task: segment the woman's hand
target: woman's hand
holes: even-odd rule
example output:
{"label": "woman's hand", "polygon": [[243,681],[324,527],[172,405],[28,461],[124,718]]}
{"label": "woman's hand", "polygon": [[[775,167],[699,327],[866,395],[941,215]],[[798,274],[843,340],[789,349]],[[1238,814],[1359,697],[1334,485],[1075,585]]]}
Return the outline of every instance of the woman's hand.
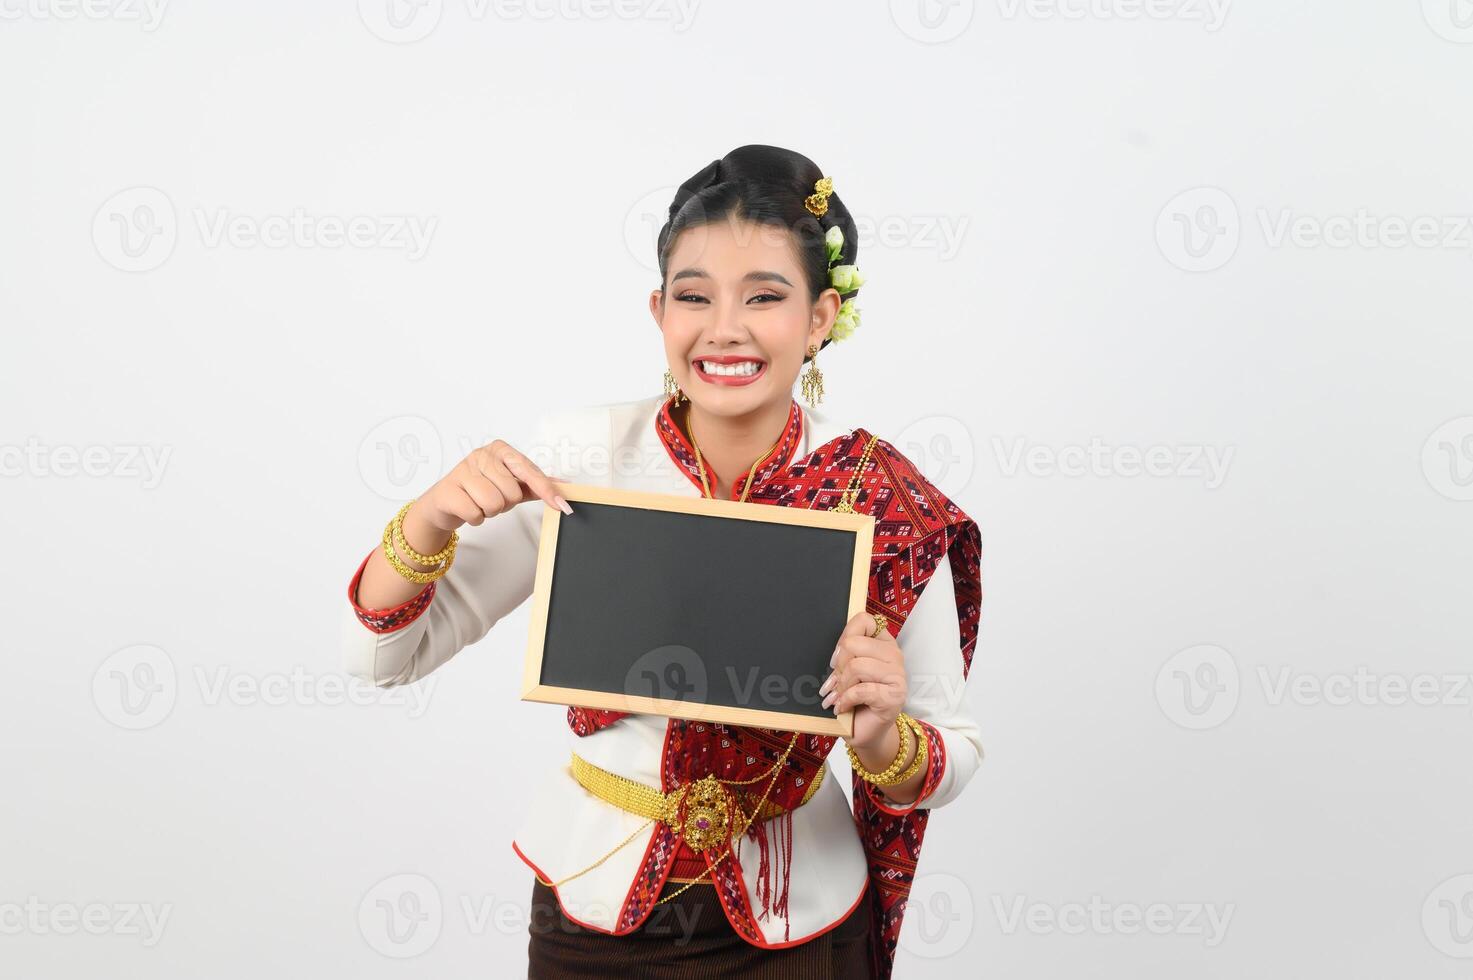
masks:
{"label": "woman's hand", "polygon": [[[571,508],[558,492],[557,484],[569,482],[548,476],[530,458],[500,439],[472,451],[439,481],[414,500],[403,519],[402,532],[409,546],[423,555],[436,555],[446,546],[453,532],[466,523],[475,527],[521,502],[537,497],[571,515]],[[353,602],[368,609],[388,609],[399,605],[429,587],[405,579],[391,565],[379,547],[367,559]],[[401,553],[395,552],[403,564],[417,571],[429,571],[433,569]]]}
{"label": "woman's hand", "polygon": [[465,524],[476,526],[522,502],[537,497],[568,514],[573,513],[555,485],[565,481],[548,476],[528,457],[507,443],[498,439],[473,451],[457,464],[451,471],[416,500],[410,511],[415,520],[443,532],[450,532]]}
{"label": "woman's hand", "polygon": [[826,694],[823,706],[832,706],[836,714],[849,709],[854,709],[854,736],[846,741],[858,752],[886,744],[908,696],[908,680],[902,650],[888,629],[882,629],[877,637],[868,636],[875,628],[874,614],[862,611],[849,620],[842,632],[831,662],[833,671],[821,687],[819,694]]}

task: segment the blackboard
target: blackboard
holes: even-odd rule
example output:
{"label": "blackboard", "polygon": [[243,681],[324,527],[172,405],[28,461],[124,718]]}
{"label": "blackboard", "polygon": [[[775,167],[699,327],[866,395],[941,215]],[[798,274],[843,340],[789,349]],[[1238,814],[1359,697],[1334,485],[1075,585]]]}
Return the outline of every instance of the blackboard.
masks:
{"label": "blackboard", "polygon": [[852,735],[852,712],[835,716],[818,694],[839,636],[848,620],[864,608],[875,519],[866,515],[650,493],[569,483],[558,486],[575,513],[544,506],[522,698],[535,701],[843,736]]}

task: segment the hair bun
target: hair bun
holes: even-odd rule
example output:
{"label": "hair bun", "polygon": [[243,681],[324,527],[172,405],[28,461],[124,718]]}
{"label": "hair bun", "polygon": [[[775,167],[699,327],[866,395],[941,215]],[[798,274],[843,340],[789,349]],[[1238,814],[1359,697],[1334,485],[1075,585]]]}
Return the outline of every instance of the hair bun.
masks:
{"label": "hair bun", "polygon": [[716,159],[686,180],[678,187],[668,213],[672,217],[689,198],[705,188],[719,183],[723,178],[721,172],[721,159]]}

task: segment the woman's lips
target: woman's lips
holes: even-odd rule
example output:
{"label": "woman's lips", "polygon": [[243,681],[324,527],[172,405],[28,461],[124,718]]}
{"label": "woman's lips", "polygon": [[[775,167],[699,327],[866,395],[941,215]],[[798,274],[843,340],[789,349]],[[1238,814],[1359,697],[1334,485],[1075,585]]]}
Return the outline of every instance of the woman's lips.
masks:
{"label": "woman's lips", "polygon": [[695,372],[700,379],[710,384],[737,387],[749,385],[764,376],[768,365],[764,362],[760,362],[759,368],[751,374],[743,376],[717,375],[709,373],[702,367],[702,361],[698,359],[691,363]]}

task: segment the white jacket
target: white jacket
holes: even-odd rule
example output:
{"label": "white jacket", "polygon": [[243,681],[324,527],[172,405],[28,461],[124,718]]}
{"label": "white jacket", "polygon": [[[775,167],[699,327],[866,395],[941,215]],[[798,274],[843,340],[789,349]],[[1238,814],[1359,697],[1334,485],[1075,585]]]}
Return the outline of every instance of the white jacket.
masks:
{"label": "white jacket", "polygon": [[[343,648],[348,672],[382,687],[416,682],[481,637],[532,594],[544,502],[533,498],[476,527],[462,527],[455,561],[422,613],[400,628],[378,634],[364,625],[347,602],[343,610]],[[579,483],[699,497],[702,491],[687,471],[672,460],[654,423],[666,397],[658,395],[634,401],[591,406],[542,416],[532,446],[517,446],[552,475]],[[983,756],[978,729],[961,702],[963,677],[953,579],[945,555],[897,636],[911,682],[905,711],[939,729],[945,745],[945,770],[935,790],[922,801],[928,810],[956,799]],[[782,920],[772,915],[761,921],[768,947],[800,943],[838,924],[862,897],[869,873],[851,809],[840,783],[849,777],[841,749],[828,760],[840,775],[829,774],[810,801],[794,810],[788,913],[791,937],[784,941]],[[542,776],[512,847],[545,880],[556,881],[597,861],[647,820],[604,802],[583,789],[564,765]],[[657,788],[667,719],[657,716],[631,715],[584,738],[568,730],[569,748],[597,766]],[[564,914],[588,928],[612,932],[653,832],[653,826],[594,869],[556,889]],[[793,460],[850,431],[817,411],[800,408],[802,432]],[[749,846],[740,854],[744,882],[756,881],[758,852]]]}

